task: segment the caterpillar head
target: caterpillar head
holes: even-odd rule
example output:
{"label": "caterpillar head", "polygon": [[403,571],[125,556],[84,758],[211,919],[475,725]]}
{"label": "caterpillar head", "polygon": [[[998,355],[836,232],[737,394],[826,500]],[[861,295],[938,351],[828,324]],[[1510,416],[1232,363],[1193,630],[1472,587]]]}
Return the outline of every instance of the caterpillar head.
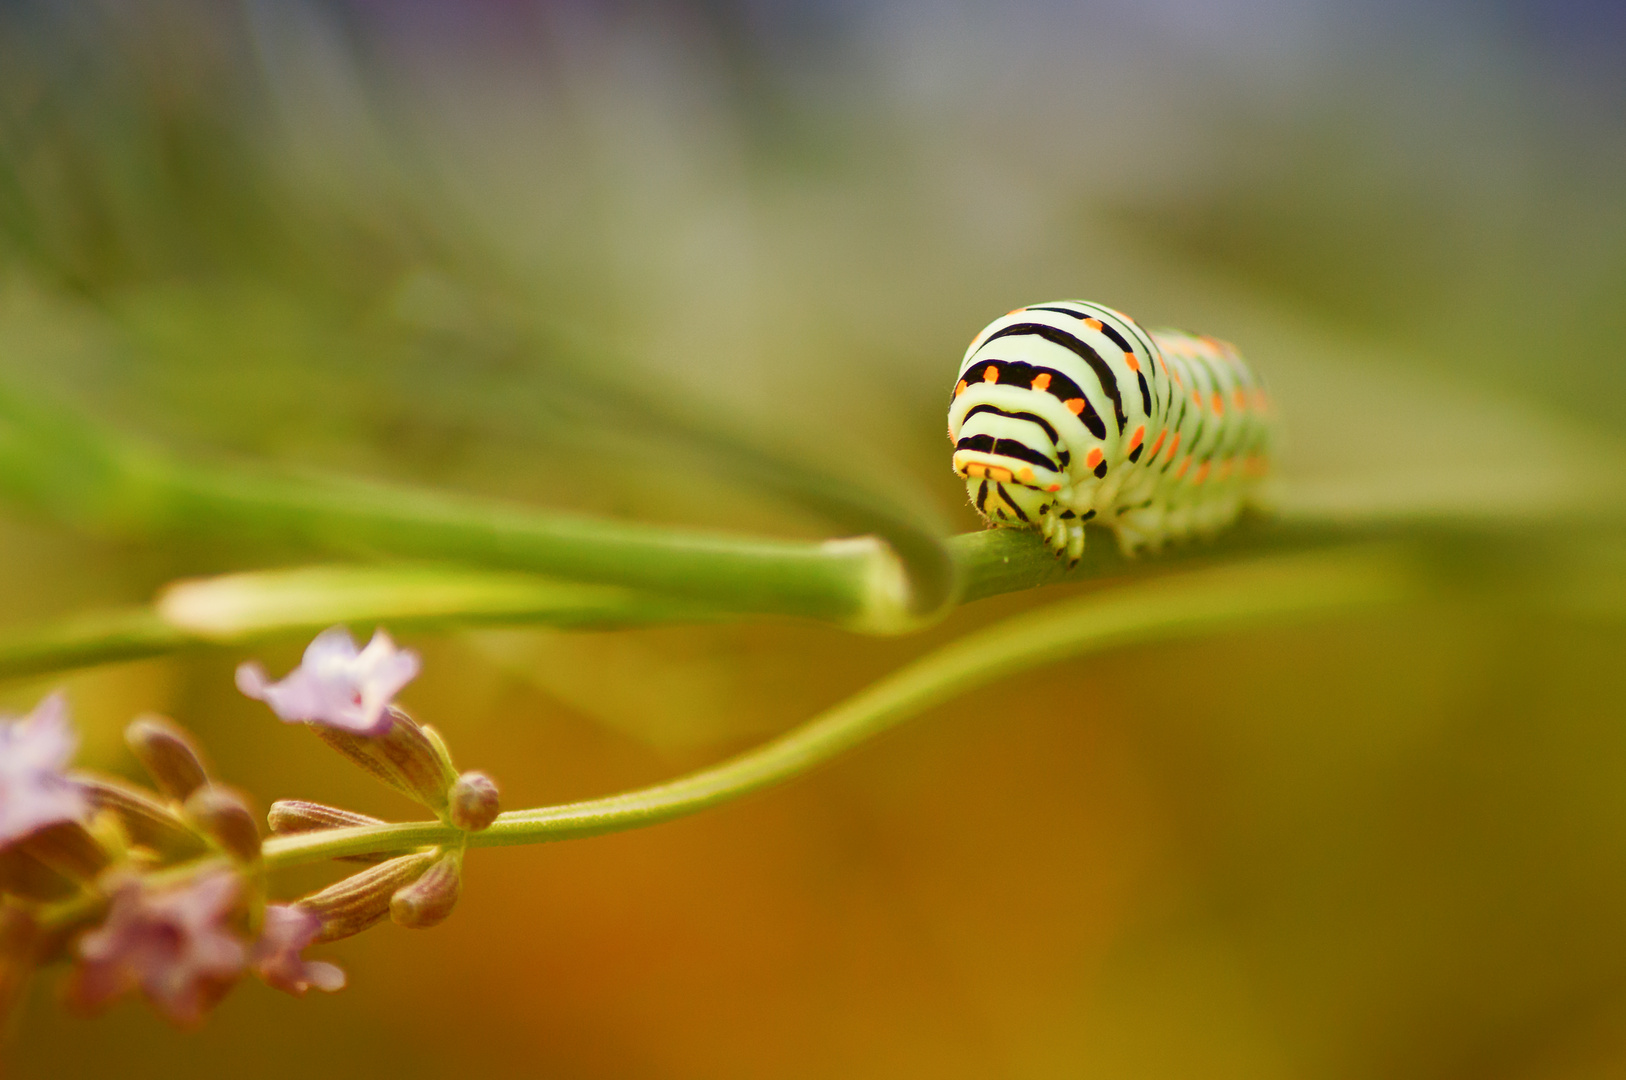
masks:
{"label": "caterpillar head", "polygon": [[966,414],[960,425],[953,459],[954,471],[966,481],[970,499],[984,517],[995,524],[1033,523],[1067,486],[1067,451],[1058,446],[1043,419],[985,404],[976,406]]}

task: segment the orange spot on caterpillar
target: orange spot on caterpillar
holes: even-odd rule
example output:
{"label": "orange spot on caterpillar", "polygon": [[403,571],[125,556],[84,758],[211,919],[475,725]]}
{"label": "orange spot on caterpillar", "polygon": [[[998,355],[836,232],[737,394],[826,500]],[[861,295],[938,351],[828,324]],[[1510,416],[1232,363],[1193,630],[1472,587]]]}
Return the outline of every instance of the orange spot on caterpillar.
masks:
{"label": "orange spot on caterpillar", "polygon": [[1198,485],[1203,483],[1209,474],[1211,464],[1207,461],[1202,461],[1199,466],[1191,481],[1193,485]]}
{"label": "orange spot on caterpillar", "polygon": [[1158,436],[1150,448],[1148,454],[1148,462],[1154,460],[1158,454],[1168,434],[1167,429],[1163,429]]}
{"label": "orange spot on caterpillar", "polygon": [[1201,411],[1203,407],[1203,401],[1200,393],[1194,390],[1192,393],[1192,400],[1197,410]]}
{"label": "orange spot on caterpillar", "polygon": [[1247,401],[1245,393],[1240,387],[1233,391],[1233,399],[1235,406],[1238,410],[1243,410],[1247,408]]}
{"label": "orange spot on caterpillar", "polygon": [[1131,452],[1143,443],[1145,428],[1143,424],[1133,432],[1127,445],[1126,449]]}
{"label": "orange spot on caterpillar", "polygon": [[1167,462],[1173,461],[1181,440],[1181,434],[1177,431],[1167,451]]}
{"label": "orange spot on caterpillar", "polygon": [[1028,309],[1024,307],[1019,307],[1006,313],[1006,317],[1024,312]]}
{"label": "orange spot on caterpillar", "polygon": [[956,398],[967,389],[967,382],[963,379],[958,382],[954,394]]}
{"label": "orange spot on caterpillar", "polygon": [[1077,415],[1081,414],[1086,403],[1084,398],[1075,398],[1067,400],[1064,404],[1073,414]]}
{"label": "orange spot on caterpillar", "polygon": [[1029,467],[1023,466],[1016,474],[1016,478],[1021,482],[1025,484],[1032,484],[1034,480],[1034,475],[1033,470]]}
{"label": "orange spot on caterpillar", "polygon": [[1012,473],[1007,469],[994,466],[987,466],[987,477],[1001,483],[1012,481]]}
{"label": "orange spot on caterpillar", "polygon": [[1221,394],[1216,390],[1212,396],[1212,404],[1213,410],[1216,416],[1223,414],[1224,408],[1224,404]]}
{"label": "orange spot on caterpillar", "polygon": [[1086,458],[1086,464],[1089,468],[1093,469],[1100,464],[1104,457],[1102,450],[1098,447],[1094,447],[1089,453]]}
{"label": "orange spot on caterpillar", "polygon": [[1139,373],[1140,367],[1138,360],[1132,352],[1125,352],[1124,355],[1125,362],[1132,372]]}
{"label": "orange spot on caterpillar", "polygon": [[1102,329],[1104,324],[1099,320],[1092,317],[1084,319],[1084,324],[1091,329],[1098,331]]}
{"label": "orange spot on caterpillar", "polygon": [[990,364],[985,370],[982,379],[986,383],[997,383],[999,376],[998,365]]}
{"label": "orange spot on caterpillar", "polygon": [[980,478],[986,476],[986,466],[980,463],[968,463],[963,469],[968,476]]}
{"label": "orange spot on caterpillar", "polygon": [[1033,389],[1042,391],[1048,389],[1052,380],[1051,374],[1047,372],[1042,372],[1034,377],[1030,385]]}
{"label": "orange spot on caterpillar", "polygon": [[1059,484],[1053,484],[1045,490],[1052,493],[1057,492],[1061,489]]}
{"label": "orange spot on caterpillar", "polygon": [[1176,478],[1183,477],[1189,468],[1191,461],[1191,455],[1188,454],[1182,461],[1176,470],[1174,474]]}

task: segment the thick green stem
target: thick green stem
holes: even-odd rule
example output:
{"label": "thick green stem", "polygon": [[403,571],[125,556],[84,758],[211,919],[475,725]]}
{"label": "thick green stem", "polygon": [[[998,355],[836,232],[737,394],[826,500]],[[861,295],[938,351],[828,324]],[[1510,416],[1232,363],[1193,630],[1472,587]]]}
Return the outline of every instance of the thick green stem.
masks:
{"label": "thick green stem", "polygon": [[[671,782],[607,798],[502,814],[490,828],[469,838],[471,846],[526,844],[591,836],[655,824],[692,813],[792,779],[933,706],[972,689],[1043,664],[1131,644],[1387,606],[1425,597],[1430,589],[1413,553],[1386,545],[1276,558],[1166,576],[1046,607],[974,632],[912,663],[804,725],[745,754]],[[286,867],[344,855],[403,850],[452,839],[456,831],[434,821],[336,830],[269,839],[264,846],[267,867]]]}
{"label": "thick green stem", "polygon": [[908,585],[894,555],[880,541],[860,540],[819,543],[737,537],[535,510],[426,491],[353,482],[298,482],[236,470],[174,469],[160,477],[173,517],[190,528],[287,537],[327,549],[380,551],[393,555],[547,573],[579,581],[607,583],[689,599],[734,612],[769,612],[860,624],[872,617],[871,607],[908,606]]}
{"label": "thick green stem", "polygon": [[839,497],[840,485],[801,478],[796,486],[844,526],[873,535],[823,542],[743,537],[565,513],[401,485],[273,472],[252,467],[184,462],[121,441],[70,412],[48,408],[0,389],[0,493],[75,527],[127,536],[162,536],[185,532],[293,542],[326,551],[375,554],[536,573],[583,582],[613,585],[704,604],[713,610],[811,617],[867,629],[889,630],[938,616],[957,599],[956,563],[933,534],[873,498]]}

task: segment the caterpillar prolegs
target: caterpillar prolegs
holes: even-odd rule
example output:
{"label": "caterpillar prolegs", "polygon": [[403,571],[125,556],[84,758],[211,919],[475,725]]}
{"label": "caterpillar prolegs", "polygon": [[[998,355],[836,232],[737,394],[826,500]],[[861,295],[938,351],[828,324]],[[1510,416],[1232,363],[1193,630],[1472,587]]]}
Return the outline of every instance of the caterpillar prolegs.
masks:
{"label": "caterpillar prolegs", "polygon": [[1037,528],[1054,551],[1076,564],[1084,550],[1086,521],[1111,528],[1126,555],[1190,535],[1208,535],[1232,523],[1255,496],[1259,481],[1268,472],[1272,422],[1267,394],[1231,344],[1172,330],[1147,331],[1122,313],[1095,303],[1069,300],[1018,308],[990,324],[973,339],[961,364],[948,415],[954,470],[963,478],[976,509],[991,525]]}

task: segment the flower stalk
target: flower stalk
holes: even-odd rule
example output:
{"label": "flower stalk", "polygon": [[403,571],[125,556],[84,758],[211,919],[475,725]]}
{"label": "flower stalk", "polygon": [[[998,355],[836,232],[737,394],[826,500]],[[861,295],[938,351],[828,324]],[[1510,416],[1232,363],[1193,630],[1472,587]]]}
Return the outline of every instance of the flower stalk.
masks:
{"label": "flower stalk", "polygon": [[599,799],[500,814],[485,831],[468,834],[439,821],[357,826],[273,837],[264,844],[265,866],[274,870],[340,857],[383,853],[465,841],[469,848],[553,842],[645,827],[691,814],[797,777],[934,706],[977,687],[1049,663],[1148,641],[1184,638],[1220,631],[1344,614],[1422,601],[1438,593],[1415,554],[1399,546],[1381,545],[1243,563],[1180,574],[1051,605],[974,632],[919,659],[803,725],[745,754],[664,784]]}
{"label": "flower stalk", "polygon": [[[69,985],[70,1000],[90,1010],[137,989],[174,1022],[190,1026],[249,971],[291,994],[343,986],[342,971],[300,955],[303,948],[357,934],[387,917],[407,928],[430,928],[448,918],[461,895],[465,853],[472,848],[548,842],[648,826],[705,809],[794,778],[959,693],[1042,664],[1134,643],[1370,609],[1426,599],[1434,590],[1411,548],[1387,545],[1249,562],[1177,574],[1048,606],[971,633],[917,660],[813,720],[745,754],[669,782],[605,798],[499,814],[497,785],[481,771],[457,772],[442,739],[395,706],[392,696],[417,668],[417,658],[389,643],[370,660],[335,631],[279,684],[257,674],[243,689],[271,704],[284,719],[305,723],[352,759],[437,812],[435,822],[383,823],[352,812],[299,800],[274,804],[271,838],[262,841],[244,797],[210,779],[186,733],[149,720],[132,725],[130,740],[171,794],[170,802],[62,773],[71,737],[55,701],[40,713],[48,722],[16,721],[5,733],[38,749],[14,786],[18,814],[36,805],[59,815],[15,839],[3,852],[10,862],[5,888],[27,917],[29,947],[10,959],[22,964],[68,951],[78,958]],[[372,865],[287,905],[265,901],[267,873],[323,859],[378,859]],[[193,833],[204,854],[170,863],[135,839],[141,829],[161,837],[167,827]],[[32,892],[31,866],[59,877],[68,887]],[[82,795],[74,806],[53,803],[64,783]],[[46,858],[55,849],[92,853],[95,859]],[[366,703],[383,702],[376,722]],[[88,828],[77,818],[95,809]]]}

